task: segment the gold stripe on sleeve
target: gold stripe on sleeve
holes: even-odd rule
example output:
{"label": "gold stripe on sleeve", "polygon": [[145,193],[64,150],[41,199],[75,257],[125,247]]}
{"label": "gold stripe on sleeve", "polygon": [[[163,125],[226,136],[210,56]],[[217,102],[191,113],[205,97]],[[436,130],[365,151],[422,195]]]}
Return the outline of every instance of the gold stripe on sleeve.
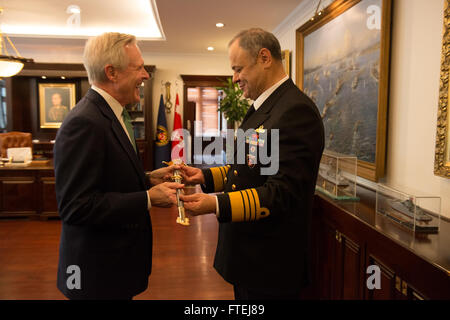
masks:
{"label": "gold stripe on sleeve", "polygon": [[251,188],[253,189],[249,189],[249,192],[253,195],[254,201],[253,199],[256,213],[255,211],[255,220],[257,220],[258,207],[259,208],[260,208],[260,204],[259,197],[255,189]]}
{"label": "gold stripe on sleeve", "polygon": [[247,193],[246,194],[246,190],[242,190],[244,191],[241,191],[242,196],[244,205],[244,221],[251,221],[250,205]]}
{"label": "gold stripe on sleeve", "polygon": [[236,191],[238,192],[233,192],[229,193],[229,197],[231,206],[231,213],[232,222],[235,222],[244,221],[244,204],[242,200],[242,195],[240,191]]}
{"label": "gold stripe on sleeve", "polygon": [[212,167],[214,168],[210,168],[213,177],[214,187],[214,192],[218,192],[223,191],[224,187],[224,180],[228,171],[229,167]]}
{"label": "gold stripe on sleeve", "polygon": [[270,215],[270,210],[264,207],[261,207],[258,194],[256,189],[247,189],[245,190],[237,191],[228,193],[230,201],[231,213],[231,218],[232,222],[249,221],[256,221],[262,218],[264,218]]}
{"label": "gold stripe on sleeve", "polygon": [[244,193],[245,191],[245,199],[248,204],[247,207],[247,213],[248,217],[246,219],[247,221],[251,221],[253,216],[253,220],[255,216],[256,217],[253,209],[254,207],[254,201],[251,195],[249,195],[249,190],[247,189],[242,192]]}

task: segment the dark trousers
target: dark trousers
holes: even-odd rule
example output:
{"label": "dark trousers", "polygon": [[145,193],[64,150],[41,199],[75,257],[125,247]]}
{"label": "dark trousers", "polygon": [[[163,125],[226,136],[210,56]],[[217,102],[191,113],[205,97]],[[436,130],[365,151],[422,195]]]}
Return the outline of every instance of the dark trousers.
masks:
{"label": "dark trousers", "polygon": [[234,285],[234,290],[235,300],[299,300],[300,298],[301,289],[296,288],[286,289],[265,289],[257,288],[259,289],[252,288],[248,288],[244,286]]}

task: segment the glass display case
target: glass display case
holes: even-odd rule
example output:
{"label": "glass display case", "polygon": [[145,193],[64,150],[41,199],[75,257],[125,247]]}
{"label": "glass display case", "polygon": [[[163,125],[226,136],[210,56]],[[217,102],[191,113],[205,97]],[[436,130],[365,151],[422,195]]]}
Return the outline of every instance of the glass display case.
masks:
{"label": "glass display case", "polygon": [[415,232],[422,233],[436,233],[439,231],[441,207],[441,198],[438,196],[424,194],[415,190],[384,185],[385,184],[378,184],[376,194],[376,209],[377,215],[380,214],[387,217],[399,225]]}
{"label": "glass display case", "polygon": [[346,155],[333,152],[326,150],[322,156],[316,183],[316,190],[336,200],[359,200],[356,194],[357,157]]}

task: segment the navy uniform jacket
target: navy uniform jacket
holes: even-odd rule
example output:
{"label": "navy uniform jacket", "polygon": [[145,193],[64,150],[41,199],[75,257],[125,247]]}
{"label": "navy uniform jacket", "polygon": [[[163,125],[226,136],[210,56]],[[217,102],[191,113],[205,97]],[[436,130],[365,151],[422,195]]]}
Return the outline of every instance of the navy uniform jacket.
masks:
{"label": "navy uniform jacket", "polygon": [[[54,148],[54,156],[57,204],[62,223],[57,286],[65,296],[71,299],[109,299],[130,297],[144,291],[148,285],[148,277],[151,272],[152,244],[152,232],[146,191],[149,187],[140,161],[120,123],[107,103],[98,93],[91,89],[69,114],[58,131]],[[73,285],[74,281],[67,269],[72,265],[78,266],[81,272],[81,290],[67,285],[68,280]]]}
{"label": "navy uniform jacket", "polygon": [[299,288],[309,282],[308,258],[309,236],[314,192],[318,169],[324,146],[324,131],[321,117],[314,103],[296,87],[292,80],[288,79],[270,95],[257,111],[245,118],[241,126],[244,131],[252,128],[261,133],[265,130],[270,139],[270,129],[279,129],[279,171],[272,175],[261,175],[261,169],[264,165],[259,158],[249,158],[249,149],[256,145],[267,147],[270,155],[271,140],[257,135],[255,139],[250,138],[245,142],[246,152],[245,164],[236,164],[236,157],[233,164],[204,170],[205,181],[204,192],[224,192],[217,195],[219,206],[219,235],[214,266],[227,282],[252,288],[268,289]]}

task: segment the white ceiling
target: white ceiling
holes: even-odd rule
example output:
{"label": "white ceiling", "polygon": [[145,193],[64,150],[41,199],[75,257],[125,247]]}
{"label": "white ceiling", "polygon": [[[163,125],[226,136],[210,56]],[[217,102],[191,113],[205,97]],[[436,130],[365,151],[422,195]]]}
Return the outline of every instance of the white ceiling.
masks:
{"label": "white ceiling", "polygon": [[140,38],[152,40],[162,38],[154,14],[155,0],[128,0],[124,6],[125,1],[98,0],[60,0],[56,1],[16,0],[3,0],[4,6],[4,12],[0,18],[2,32],[12,35],[26,35],[81,38],[97,35],[109,31],[116,31],[133,34]]}
{"label": "white ceiling", "polygon": [[[313,1],[311,0],[156,0],[159,15],[166,41],[140,40],[141,51],[174,54],[208,54],[207,47],[213,45],[215,54],[226,54],[228,41],[241,30],[252,27],[261,27],[272,32],[302,1]],[[72,48],[77,51],[84,46],[85,40],[81,39],[36,37],[19,37],[13,36],[11,38],[19,51],[32,52],[34,48],[54,50],[56,48]],[[38,27],[41,22],[39,16],[31,13],[38,12],[43,7],[61,2],[57,0],[34,0],[25,8],[28,19],[32,19]],[[82,15],[87,14],[94,20],[97,15],[99,21],[104,20],[107,9],[99,11],[95,0],[91,0],[92,5],[88,6],[89,2],[83,1]],[[0,0],[0,6],[4,7],[6,16],[8,4],[15,3],[19,0]],[[113,0],[116,8],[119,1],[124,8],[130,5],[130,1],[121,0]],[[226,27],[219,29],[214,25],[218,22],[224,23]],[[77,0],[72,0],[72,4],[77,4]]]}

